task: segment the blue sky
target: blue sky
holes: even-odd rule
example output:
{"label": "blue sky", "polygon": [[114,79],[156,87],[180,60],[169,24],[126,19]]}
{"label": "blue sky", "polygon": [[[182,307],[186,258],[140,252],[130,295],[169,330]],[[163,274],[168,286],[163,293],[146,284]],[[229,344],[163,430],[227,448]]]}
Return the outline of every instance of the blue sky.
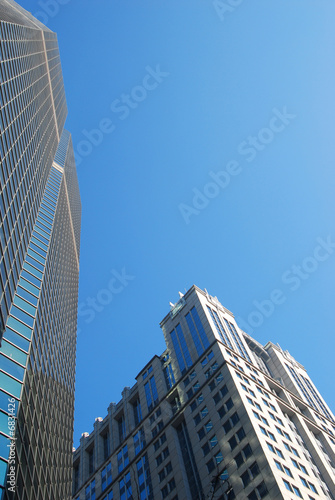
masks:
{"label": "blue sky", "polygon": [[334,412],[333,366],[335,310],[334,305],[335,279],[334,177],[335,142],[333,137],[335,108],[334,93],[335,4],[330,0],[258,1],[146,0],[100,0],[94,3],[87,0],[21,0],[21,5],[33,13],[58,34],[69,113],[66,126],[73,136],[83,209],[82,225],[74,446],[78,446],[81,433],[92,430],[95,417],[106,415],[110,401],[119,401],[124,386],[133,386],[137,374],[151,356],[165,350],[159,323],[169,310],[169,303],[178,301],[178,293],[196,284],[218,298],[260,342],[277,342],[301,362]]}

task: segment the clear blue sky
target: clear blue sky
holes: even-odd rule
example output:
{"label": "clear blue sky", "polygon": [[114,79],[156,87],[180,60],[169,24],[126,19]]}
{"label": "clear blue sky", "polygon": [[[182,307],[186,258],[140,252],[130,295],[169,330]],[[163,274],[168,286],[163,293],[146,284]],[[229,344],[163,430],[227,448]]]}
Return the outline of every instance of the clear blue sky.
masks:
{"label": "clear blue sky", "polygon": [[[77,447],[81,433],[92,430],[95,417],[106,415],[110,401],[119,401],[123,387],[133,385],[137,373],[152,356],[165,350],[159,323],[169,310],[169,301],[177,302],[179,292],[195,284],[206,289],[242,320],[251,323],[252,335],[261,342],[277,342],[305,366],[316,385],[334,412],[335,238],[335,186],[334,95],[335,3],[330,0],[241,1],[238,6],[228,8],[230,2],[221,0],[221,9],[210,0],[127,0],[71,0],[67,2],[21,0],[21,4],[58,33],[69,114],[66,125],[72,134],[78,161],[78,173],[83,207],[77,361],[75,429],[74,443]],[[255,302],[268,314],[258,312]],[[110,285],[112,292],[103,291]]]}

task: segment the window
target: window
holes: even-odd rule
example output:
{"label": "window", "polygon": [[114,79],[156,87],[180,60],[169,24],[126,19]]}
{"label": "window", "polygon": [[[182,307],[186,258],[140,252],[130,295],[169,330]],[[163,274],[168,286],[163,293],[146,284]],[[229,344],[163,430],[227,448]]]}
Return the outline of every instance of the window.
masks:
{"label": "window", "polygon": [[126,427],[124,415],[123,415],[117,420],[118,423],[118,427],[119,441],[120,445],[122,443],[126,436]]}
{"label": "window", "polygon": [[[287,440],[291,441],[291,438],[287,432],[283,431],[282,432],[286,439],[289,439]],[[277,429],[278,431],[278,428]]]}
{"label": "window", "polygon": [[222,406],[218,411],[218,413],[221,419],[222,418],[225,416],[226,412],[226,410],[224,406]]}
{"label": "window", "polygon": [[158,473],[159,481],[160,482],[162,482],[165,478],[165,470],[163,469]]}
{"label": "window", "polygon": [[248,500],[258,500],[260,497],[261,499],[263,498],[268,494],[268,490],[263,480],[248,496]]}
{"label": "window", "polygon": [[284,470],[287,475],[291,477],[293,477],[293,476],[290,470],[287,466],[283,465]]}
{"label": "window", "polygon": [[236,434],[239,440],[240,443],[244,438],[246,435],[244,430],[242,426],[237,432]]}
{"label": "window", "polygon": [[118,452],[117,457],[118,469],[118,473],[122,472],[123,469],[129,464],[129,460],[127,444]]}
{"label": "window", "polygon": [[128,500],[132,499],[132,491],[130,473],[128,472],[119,482],[119,484],[120,500]]}
{"label": "window", "polygon": [[223,456],[221,452],[221,451],[217,453],[214,458],[215,458],[216,463],[217,465],[221,463],[223,460]]}
{"label": "window", "polygon": [[145,434],[144,433],[143,426],[133,437],[133,442],[135,451],[135,455],[139,454],[142,449],[146,446]]}
{"label": "window", "polygon": [[286,488],[288,491],[293,492],[293,490],[289,482],[283,479],[284,484]]}
{"label": "window", "polygon": [[217,404],[218,404],[218,403],[221,399],[221,395],[219,392],[217,393],[213,396],[214,403]]}
{"label": "window", "polygon": [[201,420],[201,417],[199,413],[193,418],[195,426],[199,424]]}
{"label": "window", "polygon": [[213,427],[213,425],[210,419],[205,425],[205,428],[207,433],[210,432],[210,431]]}
{"label": "window", "polygon": [[231,450],[235,450],[234,449],[237,445],[238,444],[236,439],[235,434],[228,442],[230,446]]}
{"label": "window", "polygon": [[190,399],[193,395],[193,389],[191,388],[192,389],[188,390],[186,394],[188,399]]}
{"label": "window", "polygon": [[274,461],[277,468],[278,469],[283,472],[283,468],[281,464],[277,461],[276,460]]}
{"label": "window", "polygon": [[313,492],[317,494],[318,493],[317,490],[313,484],[309,482],[309,484],[308,482],[310,488]]}
{"label": "window", "polygon": [[76,492],[79,486],[79,463],[78,463],[74,465],[73,476],[73,488],[74,492]]}
{"label": "window", "polygon": [[225,384],[220,390],[221,396],[223,397],[227,395],[228,394],[228,390]]}
{"label": "window", "polygon": [[223,425],[223,429],[224,428],[226,434],[229,432],[234,425],[239,422],[239,417],[236,411]]}
{"label": "window", "polygon": [[299,476],[302,483],[306,488],[309,488],[308,484],[306,480],[300,476]]}
{"label": "window", "polygon": [[213,311],[207,304],[208,313],[209,311],[212,320],[218,333],[220,338],[224,344],[232,349],[233,349],[230,338],[225,329],[219,317],[217,312],[213,309]]}
{"label": "window", "polygon": [[207,443],[203,446],[202,447],[203,455],[205,456],[209,453],[210,449],[210,447],[208,443]]}
{"label": "window", "polygon": [[195,307],[193,307],[190,312],[186,314],[185,318],[188,326],[195,346],[199,357],[201,356],[206,348],[209,347],[209,342]]}
{"label": "window", "polygon": [[252,450],[249,444],[247,444],[242,450],[242,451],[235,456],[234,459],[238,468],[244,461],[246,461],[248,457],[252,455]]}
{"label": "window", "polygon": [[109,463],[101,472],[101,478],[102,490],[103,492],[112,481],[112,470],[111,463]]}
{"label": "window", "polygon": [[168,495],[169,493],[167,485],[165,485],[161,490],[161,494],[163,499],[165,499]]}
{"label": "window", "polygon": [[253,455],[252,454],[252,450],[250,445],[248,443],[242,450],[243,455],[244,454],[246,460],[249,456]]}
{"label": "window", "polygon": [[257,462],[255,462],[242,474],[241,478],[244,486],[245,488],[250,482],[252,480],[258,476],[260,472],[259,466],[258,466]]}
{"label": "window", "polygon": [[87,452],[88,454],[88,468],[89,474],[92,474],[94,470],[94,449],[92,448]]}
{"label": "window", "polygon": [[207,469],[208,469],[208,473],[211,473],[215,468],[216,467],[212,458],[210,461],[206,463]]}
{"label": "window", "polygon": [[187,368],[191,367],[193,363],[191,358],[185,338],[182,330],[180,324],[178,324],[175,329],[171,333],[171,337],[174,348],[176,353],[177,359],[181,373],[183,374],[186,372]]}
{"label": "window", "polygon": [[217,445],[218,441],[216,436],[215,435],[209,440],[211,441],[209,441],[212,448],[213,448]]}
{"label": "window", "polygon": [[236,463],[238,469],[243,463],[244,461],[244,459],[241,452],[239,452],[234,458],[234,459]]}
{"label": "window", "polygon": [[172,367],[170,363],[169,363],[164,367],[163,371],[166,384],[168,390],[172,388],[175,383],[175,379]]}
{"label": "window", "polygon": [[206,406],[201,410],[201,413],[200,411],[201,418],[203,418],[208,415],[208,410]]}
{"label": "window", "polygon": [[159,476],[160,482],[172,472],[172,465],[170,461],[159,473]]}
{"label": "window", "polygon": [[169,492],[173,491],[174,488],[175,490],[176,484],[174,478],[173,478],[168,482],[168,486]]}
{"label": "window", "polygon": [[228,420],[223,424],[223,428],[225,432],[226,435],[230,430],[231,430],[232,426],[230,422],[230,420]]}
{"label": "window", "polygon": [[136,426],[141,422],[142,418],[141,406],[140,401],[138,398],[133,405],[133,410],[135,425]]}
{"label": "window", "polygon": [[246,471],[242,474],[241,479],[243,483],[244,487],[247,487],[251,480],[249,475],[248,470]]}
{"label": "window", "polygon": [[275,453],[275,449],[271,444],[267,443],[267,445],[270,451],[273,451],[271,452]]}
{"label": "window", "polygon": [[96,496],[95,491],[95,478],[85,489],[85,500],[95,500]]}
{"label": "window", "polygon": [[230,398],[226,401],[225,405],[228,412],[233,406],[233,402],[231,398]]}
{"label": "window", "polygon": [[191,403],[190,407],[192,412],[197,408],[197,401],[195,400]]}
{"label": "window", "polygon": [[214,380],[209,383],[209,388],[211,392],[215,389],[216,385],[216,383]]}
{"label": "window", "polygon": [[241,355],[243,357],[246,359],[250,362],[251,362],[251,360],[246,350],[238,332],[237,331],[233,323],[224,318],[225,323],[229,330]]}
{"label": "window", "polygon": [[293,485],[292,486],[294,492],[298,497],[303,498],[301,493],[299,489],[300,488],[298,488]]}
{"label": "window", "polygon": [[206,435],[205,430],[206,429],[202,428],[198,431],[198,434],[197,432],[199,440],[202,440],[205,436]]}
{"label": "window", "polygon": [[138,483],[137,487],[139,488],[140,500],[148,500],[153,498],[151,475],[146,453],[136,464]]}
{"label": "window", "polygon": [[[105,500],[113,500],[113,491],[111,491],[113,490],[109,491],[108,495],[107,495],[102,499]],[[75,500],[80,500],[78,496],[78,499]]]}
{"label": "window", "polygon": [[110,454],[110,446],[109,433],[108,431],[102,436],[103,442],[103,446],[104,460],[108,459],[108,458]]}
{"label": "window", "polygon": [[158,396],[155,379],[153,375],[149,381],[144,384],[144,387],[146,396],[148,411],[151,411],[153,408],[158,402],[159,401]]}

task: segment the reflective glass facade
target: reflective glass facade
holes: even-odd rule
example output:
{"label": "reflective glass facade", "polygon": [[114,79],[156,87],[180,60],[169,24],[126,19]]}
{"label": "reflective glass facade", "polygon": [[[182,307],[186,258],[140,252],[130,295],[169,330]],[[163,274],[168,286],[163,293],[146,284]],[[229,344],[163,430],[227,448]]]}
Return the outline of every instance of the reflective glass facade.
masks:
{"label": "reflective glass facade", "polygon": [[[57,40],[56,36],[13,1],[0,0],[0,193],[0,338],[0,497],[25,499],[70,498],[72,479],[70,471],[73,427],[76,335],[81,207],[71,136],[64,128],[67,110]],[[12,495],[8,464],[13,456],[16,497]],[[15,435],[15,447],[11,446]]]}

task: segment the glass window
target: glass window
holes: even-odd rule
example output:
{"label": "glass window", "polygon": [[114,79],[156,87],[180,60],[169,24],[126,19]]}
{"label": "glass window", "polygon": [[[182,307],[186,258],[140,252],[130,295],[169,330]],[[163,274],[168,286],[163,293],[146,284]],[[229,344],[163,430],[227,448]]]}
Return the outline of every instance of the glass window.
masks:
{"label": "glass window", "polygon": [[303,498],[301,492],[300,492],[299,488],[298,488],[293,485],[292,485],[294,493],[298,496],[298,497]]}
{"label": "glass window", "polygon": [[289,468],[284,465],[283,467],[286,474],[290,476],[290,477],[294,477],[293,476]]}
{"label": "glass window", "polygon": [[218,441],[216,436],[214,435],[210,440],[210,444],[213,449],[216,445],[217,445]]}
{"label": "glass window", "polygon": [[277,468],[281,471],[283,471],[283,469],[280,463],[275,460],[275,464]]}
{"label": "glass window", "polygon": [[283,480],[285,486],[288,491],[293,492],[292,488],[289,482],[285,480]]}

